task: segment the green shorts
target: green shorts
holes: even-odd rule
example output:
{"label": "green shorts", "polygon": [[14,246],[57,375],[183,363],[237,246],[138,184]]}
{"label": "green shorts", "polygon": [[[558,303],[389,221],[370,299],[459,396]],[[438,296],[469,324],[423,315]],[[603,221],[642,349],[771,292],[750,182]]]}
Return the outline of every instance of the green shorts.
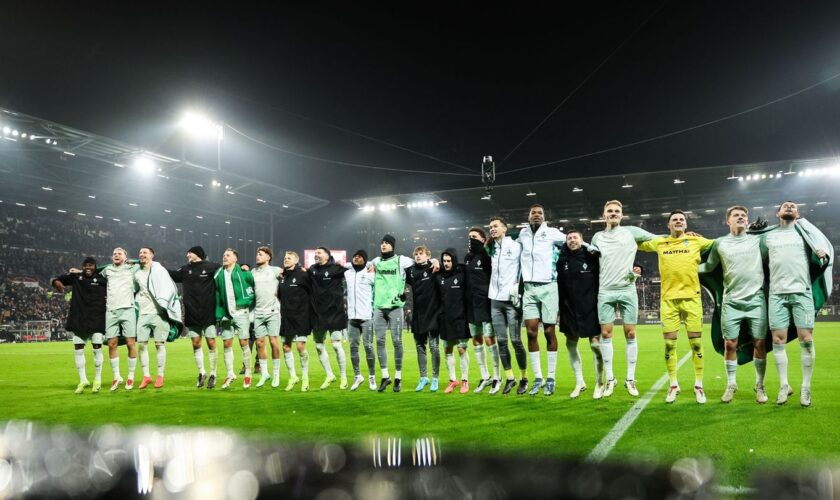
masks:
{"label": "green shorts", "polygon": [[314,341],[317,344],[323,343],[326,339],[328,332],[331,341],[339,341],[343,339],[344,330],[336,330],[338,331],[327,332],[329,331],[317,332],[313,332]]}
{"label": "green shorts", "polygon": [[523,320],[527,320],[540,319],[544,325],[552,325],[556,324],[558,316],[559,300],[559,295],[556,283],[525,283],[522,302],[523,306]]}
{"label": "green shorts", "polygon": [[74,333],[73,338],[73,345],[84,345],[88,340],[93,344],[103,344],[104,335],[100,333],[78,332],[80,333]]}
{"label": "green shorts", "polygon": [[137,316],[134,307],[106,311],[106,333],[105,338],[110,339],[121,335],[126,338],[136,338]]}
{"label": "green shorts", "polygon": [[471,337],[475,337],[479,335],[486,337],[496,337],[491,322],[482,322],[477,324],[469,323],[468,327]]}
{"label": "green shorts", "polygon": [[814,329],[815,313],[813,298],[810,294],[802,293],[791,293],[787,294],[769,294],[768,312],[770,329],[773,330],[788,329],[792,317],[794,326],[801,329]]}
{"label": "green shorts", "polygon": [[190,338],[194,338],[203,336],[208,339],[215,339],[217,336],[216,328],[215,325],[210,325],[202,328],[200,327],[188,327],[188,334]]}
{"label": "green shorts", "polygon": [[236,336],[241,340],[249,340],[250,336],[249,327],[250,329],[249,310],[244,310],[242,311],[237,311],[232,318],[225,317],[221,321],[219,327],[221,331],[221,336],[223,340],[229,340]]}
{"label": "green shorts", "polygon": [[283,336],[282,339],[283,344],[290,346],[294,343],[299,342],[306,343],[308,336],[304,335],[294,335],[290,336]]}
{"label": "green shorts", "polygon": [[137,327],[137,342],[148,342],[153,335],[154,342],[165,342],[169,335],[169,331],[170,327],[168,322],[161,315],[155,314],[146,314],[138,316]]}
{"label": "green shorts", "polygon": [[738,300],[724,300],[721,312],[721,326],[723,339],[732,340],[738,339],[742,323],[746,322],[752,337],[757,340],[761,340],[766,337],[768,324],[767,319],[767,304],[762,290],[750,298]]}
{"label": "green shorts", "polygon": [[277,337],[279,336],[280,324],[280,317],[279,313],[273,313],[266,315],[258,315],[255,317],[254,324],[255,338],[261,338],[266,336]]}
{"label": "green shorts", "polygon": [[603,325],[614,323],[616,310],[619,310],[623,324],[637,324],[638,320],[638,295],[634,286],[629,288],[618,290],[599,290],[597,300],[599,323]]}

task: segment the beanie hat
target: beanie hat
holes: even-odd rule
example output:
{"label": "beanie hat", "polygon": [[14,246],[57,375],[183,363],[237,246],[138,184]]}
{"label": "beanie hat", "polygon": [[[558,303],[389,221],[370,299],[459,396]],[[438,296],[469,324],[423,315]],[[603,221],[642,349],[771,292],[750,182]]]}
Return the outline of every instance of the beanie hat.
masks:
{"label": "beanie hat", "polygon": [[396,241],[395,237],[389,234],[386,234],[382,239],[381,241],[390,244],[394,249]]}
{"label": "beanie hat", "polygon": [[89,256],[84,259],[83,264],[93,264],[94,266],[96,265],[96,261],[94,257],[90,256]]}
{"label": "beanie hat", "polygon": [[201,246],[194,246],[194,247],[189,248],[188,253],[192,253],[199,257],[201,260],[205,260],[206,256],[205,252]]}

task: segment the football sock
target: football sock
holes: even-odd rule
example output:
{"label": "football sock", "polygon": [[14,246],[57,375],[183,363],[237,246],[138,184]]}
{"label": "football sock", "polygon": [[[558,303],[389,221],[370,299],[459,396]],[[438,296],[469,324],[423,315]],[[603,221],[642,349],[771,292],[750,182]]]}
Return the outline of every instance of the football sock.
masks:
{"label": "football sock", "polygon": [[489,355],[491,359],[492,367],[493,371],[492,374],[494,380],[499,380],[500,368],[500,364],[499,347],[497,343],[495,343],[487,347]]}
{"label": "football sock", "polygon": [[234,358],[233,351],[232,347],[224,347],[223,356],[225,364],[227,371],[227,377],[234,377],[234,371],[233,362]]}
{"label": "football sock", "polygon": [[148,343],[144,342],[139,344],[139,351],[141,366],[144,378],[150,377],[149,357],[148,348]]}
{"label": "football sock", "polygon": [[556,379],[557,351],[547,351],[547,379]]}
{"label": "football sock", "polygon": [[704,370],[703,347],[702,338],[689,338],[689,344],[692,350],[692,360],[694,368],[695,378],[695,385],[702,387],[703,381]]}
{"label": "football sock", "polygon": [[581,359],[578,347],[578,339],[572,339],[566,338],[566,345],[568,353],[570,365],[572,369],[577,384],[582,384],[583,382],[582,366]]}
{"label": "football sock", "polygon": [[284,352],[284,358],[287,369],[290,377],[296,377],[296,371],[294,361],[293,352],[289,351],[290,352]]}
{"label": "football sock", "polygon": [[530,364],[534,373],[534,377],[538,379],[542,379],[540,352],[538,351],[536,352],[530,352],[528,353]]}
{"label": "football sock", "polygon": [[243,361],[245,368],[245,377],[251,376],[252,373],[251,370],[252,369],[251,364],[252,352],[249,345],[244,345],[246,346],[242,346],[242,351]]}
{"label": "football sock", "polygon": [[157,372],[158,376],[162,377],[164,376],[166,361],[166,345],[157,345],[156,348],[157,368]]}
{"label": "football sock", "polygon": [[614,378],[613,365],[613,351],[612,338],[604,338],[602,337],[600,341],[601,351],[606,376],[606,380],[611,380]]}
{"label": "football sock", "polygon": [[341,340],[332,341],[332,346],[335,351],[338,363],[340,376],[343,377],[346,375],[346,354],[343,348]]}
{"label": "football sock", "polygon": [[777,344],[773,343],[773,355],[779,376],[780,386],[788,385],[788,360],[784,344]]}
{"label": "football sock", "polygon": [[737,360],[724,360],[727,377],[727,385],[736,385],[736,380]]}
{"label": "football sock", "polygon": [[103,361],[103,353],[101,348],[93,348],[94,357],[95,375],[94,380],[101,380],[101,376]]}
{"label": "football sock", "polygon": [[454,353],[445,353],[445,357],[447,369],[449,376],[450,381],[454,381],[457,380],[455,370],[455,366]]}
{"label": "football sock", "polygon": [[638,346],[637,341],[634,337],[633,339],[627,339],[626,344],[627,377],[626,375],[626,380],[635,380],[635,374],[638,356]]}
{"label": "football sock", "polygon": [[766,359],[754,358],[755,371],[756,375],[756,385],[760,386],[764,386],[764,380],[766,369]]}
{"label": "football sock", "polygon": [[74,349],[74,355],[75,363],[79,376],[80,382],[84,382],[88,380],[86,374],[85,365],[86,363],[84,351],[83,349]]}
{"label": "football sock", "polygon": [[217,352],[215,348],[208,351],[209,367],[211,375],[216,375],[217,363]]}
{"label": "football sock", "polygon": [[[673,386],[677,385],[677,343],[676,339],[665,339],[665,359],[667,371],[669,378],[670,385]],[[603,350],[603,344],[602,346],[602,352]]]}
{"label": "football sock", "polygon": [[461,380],[469,380],[469,372],[470,358],[466,350],[460,353],[460,358]]}
{"label": "football sock", "polygon": [[474,354],[480,371],[481,379],[485,380],[489,378],[489,372],[487,367],[486,356],[486,351],[483,344],[473,347]]}
{"label": "football sock", "polygon": [[198,349],[194,349],[194,356],[196,364],[200,374],[206,374],[205,370],[203,350],[200,346]]}
{"label": "football sock", "polygon": [[815,352],[813,342],[813,340],[809,340],[800,342],[801,346],[801,364],[803,377],[802,382],[802,387],[810,387],[813,370],[813,366],[815,361]]}

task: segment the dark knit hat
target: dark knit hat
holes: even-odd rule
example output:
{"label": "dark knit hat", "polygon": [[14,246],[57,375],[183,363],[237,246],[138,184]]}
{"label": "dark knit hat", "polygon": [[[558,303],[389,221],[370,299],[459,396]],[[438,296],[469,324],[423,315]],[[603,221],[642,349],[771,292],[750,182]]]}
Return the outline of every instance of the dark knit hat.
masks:
{"label": "dark knit hat", "polygon": [[204,249],[200,246],[194,246],[194,247],[189,248],[188,253],[192,253],[199,257],[202,261],[206,259],[206,255]]}
{"label": "dark knit hat", "polygon": [[390,244],[392,248],[396,248],[395,247],[396,240],[395,237],[389,234],[385,234],[387,235],[384,235],[381,241]]}
{"label": "dark knit hat", "polygon": [[368,256],[367,252],[363,249],[360,249],[354,252],[352,257],[359,256],[361,256],[365,262],[368,262]]}
{"label": "dark knit hat", "polygon": [[96,264],[97,263],[95,258],[91,256],[89,256],[85,258],[83,262],[83,265],[87,264],[91,264],[95,266]]}

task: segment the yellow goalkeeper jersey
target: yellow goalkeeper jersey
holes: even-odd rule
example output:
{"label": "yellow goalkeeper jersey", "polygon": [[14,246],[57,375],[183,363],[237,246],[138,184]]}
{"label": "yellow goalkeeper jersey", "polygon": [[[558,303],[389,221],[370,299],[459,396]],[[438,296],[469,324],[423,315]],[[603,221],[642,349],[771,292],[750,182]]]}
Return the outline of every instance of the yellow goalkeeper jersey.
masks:
{"label": "yellow goalkeeper jersey", "polygon": [[674,238],[670,236],[658,237],[638,244],[638,249],[647,252],[656,252],[658,256],[659,270],[661,278],[661,300],[667,300],[693,298],[700,296],[700,286],[698,274],[698,266],[701,261],[701,251],[711,246],[714,241],[701,237],[684,235],[678,238]]}

